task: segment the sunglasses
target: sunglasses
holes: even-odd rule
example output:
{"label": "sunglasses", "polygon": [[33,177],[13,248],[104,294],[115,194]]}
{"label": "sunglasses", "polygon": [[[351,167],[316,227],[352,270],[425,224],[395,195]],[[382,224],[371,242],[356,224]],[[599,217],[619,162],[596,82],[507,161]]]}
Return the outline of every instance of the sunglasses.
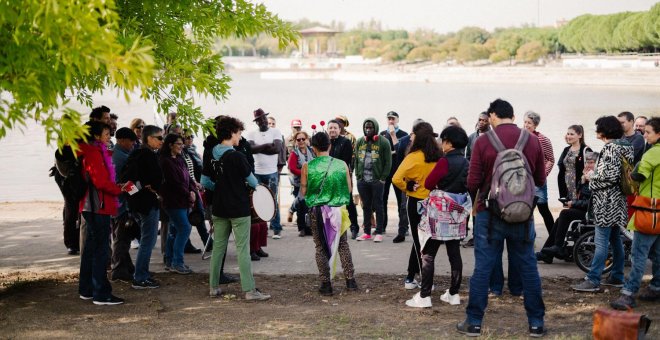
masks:
{"label": "sunglasses", "polygon": [[305,141],[306,141],[306,138],[297,138],[296,141],[300,142]]}
{"label": "sunglasses", "polygon": [[142,125],[140,125],[135,127],[138,129],[142,129],[146,126]]}
{"label": "sunglasses", "polygon": [[186,136],[185,138],[186,140],[190,140],[193,139],[193,136]]}
{"label": "sunglasses", "polygon": [[156,136],[149,136],[157,139],[160,141],[162,141],[164,139],[163,136],[158,135]]}

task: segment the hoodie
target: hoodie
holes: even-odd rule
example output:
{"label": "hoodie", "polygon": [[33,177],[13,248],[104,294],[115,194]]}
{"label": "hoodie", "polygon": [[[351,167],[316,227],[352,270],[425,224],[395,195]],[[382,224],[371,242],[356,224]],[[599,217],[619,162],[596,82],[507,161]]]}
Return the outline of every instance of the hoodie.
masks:
{"label": "hoodie", "polygon": [[213,148],[212,152],[214,160],[218,160],[231,150],[222,160],[223,170],[222,176],[217,177],[214,186],[212,212],[214,216],[225,218],[235,218],[249,216],[251,215],[250,206],[250,197],[246,183],[253,188],[257,186],[257,179],[253,174],[246,157],[243,153],[234,151],[232,147],[219,144]]}
{"label": "hoodie", "polygon": [[[355,155],[354,165],[356,177],[358,181],[363,181],[364,165],[365,158],[368,152],[371,154],[372,163],[372,172],[374,180],[385,181],[390,173],[392,162],[392,154],[390,144],[388,140],[378,135],[379,127],[377,121],[373,118],[366,118],[362,125],[363,137],[360,137],[356,143],[354,155]],[[367,140],[364,127],[367,122],[373,123],[375,135],[373,140]]]}

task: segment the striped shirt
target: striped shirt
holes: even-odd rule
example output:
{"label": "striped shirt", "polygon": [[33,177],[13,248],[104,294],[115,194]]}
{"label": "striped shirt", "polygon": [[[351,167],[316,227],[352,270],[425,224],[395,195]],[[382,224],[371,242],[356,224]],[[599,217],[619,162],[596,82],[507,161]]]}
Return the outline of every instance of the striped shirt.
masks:
{"label": "striped shirt", "polygon": [[541,147],[544,159],[544,163],[546,178],[550,174],[555,162],[553,149],[550,140],[545,136],[537,131],[533,131],[534,135],[536,135],[539,140]]}

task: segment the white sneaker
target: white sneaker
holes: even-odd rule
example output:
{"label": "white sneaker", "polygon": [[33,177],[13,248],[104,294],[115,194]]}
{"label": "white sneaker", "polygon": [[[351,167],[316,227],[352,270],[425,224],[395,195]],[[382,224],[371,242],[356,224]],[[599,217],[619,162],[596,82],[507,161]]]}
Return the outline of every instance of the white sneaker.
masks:
{"label": "white sneaker", "polygon": [[428,308],[432,307],[431,297],[430,296],[423,298],[421,296],[419,292],[418,293],[414,295],[412,299],[406,301],[406,305],[410,307],[421,308]]}
{"label": "white sneaker", "polygon": [[379,234],[377,236],[376,234],[373,240],[373,241],[378,243],[383,241],[383,236]]}
{"label": "white sneaker", "polygon": [[441,301],[443,301],[448,303],[451,305],[459,305],[460,303],[460,297],[458,293],[453,295],[450,294],[448,289],[441,297]]}
{"label": "white sneaker", "polygon": [[251,291],[246,292],[245,296],[246,300],[256,300],[260,301],[267,300],[271,298],[271,296],[262,292],[255,288]]}
{"label": "white sneaker", "polygon": [[135,239],[133,239],[131,243],[131,249],[138,249],[139,247],[139,241]]}
{"label": "white sneaker", "polygon": [[407,278],[404,282],[404,288],[408,290],[417,289],[415,288],[420,288],[420,284],[414,279],[411,281],[410,282]]}
{"label": "white sneaker", "polygon": [[280,232],[274,232],[272,236],[272,239],[280,239],[282,238],[281,234],[281,230]]}

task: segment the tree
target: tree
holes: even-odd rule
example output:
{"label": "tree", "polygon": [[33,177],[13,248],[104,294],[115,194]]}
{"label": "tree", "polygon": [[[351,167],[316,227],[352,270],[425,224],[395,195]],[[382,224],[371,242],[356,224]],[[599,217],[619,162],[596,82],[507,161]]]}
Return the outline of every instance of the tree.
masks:
{"label": "tree", "polygon": [[195,131],[208,124],[194,100],[193,94],[209,96],[217,101],[227,97],[230,78],[225,74],[221,55],[213,49],[216,39],[233,37],[244,38],[266,33],[278,39],[280,49],[296,42],[299,36],[289,23],[284,22],[260,4],[255,5],[245,0],[223,0],[217,1],[195,0],[165,1],[96,0],[82,1],[71,0],[51,1],[27,0],[8,0],[0,2],[0,44],[3,52],[0,59],[0,138],[4,137],[8,129],[26,125],[26,120],[33,119],[45,128],[47,144],[55,141],[59,148],[65,144],[77,145],[76,140],[87,133],[81,122],[82,114],[70,108],[71,99],[92,108],[92,95],[107,90],[120,91],[128,101],[131,92],[138,91],[141,99],[155,101],[161,114],[176,110],[180,124]]}
{"label": "tree", "polygon": [[546,56],[548,53],[548,48],[544,47],[542,43],[538,41],[532,41],[521,46],[517,51],[516,60],[524,62],[532,62],[537,60],[542,57]]}
{"label": "tree", "polygon": [[477,27],[472,26],[463,28],[456,33],[456,37],[461,43],[470,44],[474,43],[481,44],[485,43],[490,37],[490,33],[484,29]]}

